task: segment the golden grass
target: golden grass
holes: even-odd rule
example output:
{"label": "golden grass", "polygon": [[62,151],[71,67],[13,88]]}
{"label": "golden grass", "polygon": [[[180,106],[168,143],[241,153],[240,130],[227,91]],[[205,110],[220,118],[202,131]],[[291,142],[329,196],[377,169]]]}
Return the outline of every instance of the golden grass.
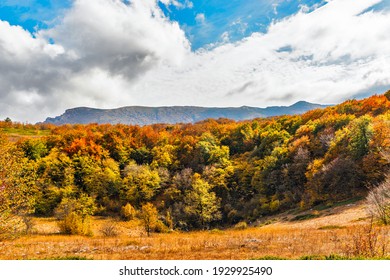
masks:
{"label": "golden grass", "polygon": [[[290,259],[298,259],[304,256],[319,256],[338,255],[350,257],[362,256],[371,258],[376,257],[389,257],[387,237],[390,233],[390,227],[376,227],[369,233],[369,223],[362,205],[358,204],[345,206],[323,212],[321,217],[309,220],[293,222],[285,221],[259,227],[252,227],[242,230],[219,230],[188,232],[189,233],[176,232],[160,234],[155,233],[151,237],[147,237],[138,222],[121,222],[106,218],[94,218],[93,223],[94,237],[71,236],[59,235],[55,219],[36,219],[35,235],[26,236],[13,240],[0,242],[0,259],[51,259],[71,257],[75,257],[99,260],[143,259],[183,259],[187,260],[200,259],[251,259],[271,256]],[[104,237],[99,229],[107,222],[115,222],[120,234],[115,237]]]}

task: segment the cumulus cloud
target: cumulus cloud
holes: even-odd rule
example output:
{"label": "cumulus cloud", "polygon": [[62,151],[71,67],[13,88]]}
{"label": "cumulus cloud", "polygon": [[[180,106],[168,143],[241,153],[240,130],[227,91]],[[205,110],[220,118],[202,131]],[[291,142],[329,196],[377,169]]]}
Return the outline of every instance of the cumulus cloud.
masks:
{"label": "cumulus cloud", "polygon": [[[130,1],[112,0],[76,0],[57,26],[33,35],[19,27],[0,20],[0,118],[8,116],[17,120],[42,121],[45,117],[57,115],[69,107],[84,106],[109,108],[128,105],[149,105],[252,106],[285,105],[301,100],[324,103],[336,103],[352,96],[390,85],[390,14],[389,10],[369,10],[381,0],[333,0],[310,13],[302,9],[299,13],[272,24],[266,33],[255,33],[237,43],[231,43],[227,40],[213,48],[191,52],[189,43],[178,24],[167,19],[158,6],[158,0],[134,0]],[[163,0],[164,4],[185,3],[190,2]]]}
{"label": "cumulus cloud", "polygon": [[[184,66],[179,70],[156,69],[144,77],[137,88],[157,95],[166,92],[164,101],[168,104],[172,103],[184,105],[187,101],[197,105],[222,106],[233,106],[248,105],[252,106],[285,105],[301,100],[324,103],[333,103],[342,101],[353,96],[358,92],[369,92],[373,87],[377,88],[390,86],[390,46],[390,11],[366,11],[381,0],[334,0],[309,14],[304,11],[278,22],[274,22],[265,34],[255,33],[235,44],[226,44],[209,51],[202,51],[191,55]],[[152,96],[144,96],[144,102]],[[178,87],[175,81],[180,81]]]}
{"label": "cumulus cloud", "polygon": [[167,61],[179,64],[189,49],[189,44],[183,32],[175,22],[170,22],[157,7],[155,0],[132,1],[131,5],[118,0],[96,0],[92,2],[88,0],[77,0],[70,12],[66,15],[61,24],[53,29],[41,32],[41,36],[52,39],[73,54],[78,68],[91,68],[96,67],[108,69],[113,76],[120,74],[130,78],[139,75],[161,61]]}
{"label": "cumulus cloud", "polygon": [[[1,73],[0,82],[3,100],[0,104],[1,115],[10,115],[35,121],[43,117],[36,111],[46,114],[56,112],[69,106],[94,105],[112,107],[112,101],[120,103],[131,102],[132,98],[126,95],[126,88],[144,73],[160,64],[164,64],[172,66],[179,65],[190,50],[189,42],[177,23],[169,21],[158,7],[156,0],[135,0],[130,3],[117,0],[76,0],[59,24],[52,29],[41,31],[33,35],[18,26],[11,26],[6,22],[0,20],[0,65]],[[44,110],[36,110],[43,107]]]}

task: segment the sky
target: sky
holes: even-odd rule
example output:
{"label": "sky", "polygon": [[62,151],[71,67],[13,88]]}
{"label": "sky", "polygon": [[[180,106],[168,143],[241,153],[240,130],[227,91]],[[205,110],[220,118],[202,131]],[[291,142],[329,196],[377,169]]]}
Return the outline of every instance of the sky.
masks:
{"label": "sky", "polygon": [[290,105],[301,100],[325,104],[335,104],[351,98],[360,98],[390,90],[390,0],[143,0],[1,0],[0,5],[0,119],[10,118],[16,121],[35,123],[61,114],[67,109],[77,107],[114,108],[133,105],[154,106],[182,105],[224,107]]}

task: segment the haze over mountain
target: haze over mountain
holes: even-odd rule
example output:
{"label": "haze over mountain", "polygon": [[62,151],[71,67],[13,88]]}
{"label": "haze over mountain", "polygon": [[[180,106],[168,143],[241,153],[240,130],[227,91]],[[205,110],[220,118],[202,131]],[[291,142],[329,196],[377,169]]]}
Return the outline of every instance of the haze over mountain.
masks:
{"label": "haze over mountain", "polygon": [[324,105],[309,103],[304,101],[300,101],[290,106],[275,106],[264,108],[250,107],[246,106],[238,107],[216,108],[189,106],[153,107],[131,106],[114,109],[100,109],[84,107],[80,107],[66,110],[63,115],[52,118],[47,118],[44,123],[50,123],[58,125],[65,124],[83,124],[94,123],[103,124],[107,123],[112,124],[116,124],[120,123],[125,124],[146,125],[160,123],[167,123],[171,124],[178,123],[192,123],[211,118],[217,119],[220,118],[226,118],[236,120],[243,120],[263,117],[267,117],[285,115],[301,114],[313,109],[326,107],[328,105]]}

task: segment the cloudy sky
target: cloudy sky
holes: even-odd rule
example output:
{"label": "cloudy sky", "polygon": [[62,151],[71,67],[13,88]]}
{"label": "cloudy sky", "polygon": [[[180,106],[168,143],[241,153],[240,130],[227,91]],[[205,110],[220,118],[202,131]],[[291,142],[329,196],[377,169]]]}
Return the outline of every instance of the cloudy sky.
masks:
{"label": "cloudy sky", "polygon": [[1,0],[0,5],[0,119],[7,117],[17,121],[37,122],[63,113],[65,109],[83,106],[103,108],[112,108],[130,105],[162,106],[179,105],[215,106],[222,107],[288,105],[300,100],[321,103],[337,103],[350,98],[361,98],[390,89],[390,0],[135,0]]}

